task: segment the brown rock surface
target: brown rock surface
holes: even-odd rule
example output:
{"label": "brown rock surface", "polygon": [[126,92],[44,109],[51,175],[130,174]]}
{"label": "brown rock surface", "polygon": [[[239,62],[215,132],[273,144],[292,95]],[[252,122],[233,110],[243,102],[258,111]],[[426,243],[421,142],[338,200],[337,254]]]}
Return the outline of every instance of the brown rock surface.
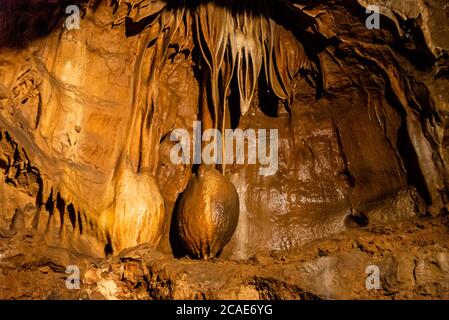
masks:
{"label": "brown rock surface", "polygon": [[[295,0],[239,1],[79,1],[3,0],[0,13],[0,298],[133,298],[137,299],[206,298],[281,298],[448,298],[449,266],[447,207],[449,199],[448,141],[449,93],[449,6],[446,1]],[[277,129],[279,136],[279,169],[272,175],[260,175],[261,164],[232,164],[221,168],[237,190],[241,211],[236,232],[217,260],[202,262],[181,258],[185,253],[179,246],[174,213],[195,167],[171,162],[169,153],[176,142],[169,139],[175,127],[192,131],[195,120],[202,120],[204,128]],[[365,6],[378,4],[383,14],[379,31],[365,28]],[[81,8],[80,30],[68,30],[64,27],[65,7],[74,3]],[[66,290],[66,266],[79,265],[83,274],[81,290]],[[365,290],[366,267],[372,264],[381,267],[381,290]]]}
{"label": "brown rock surface", "polygon": [[228,181],[219,171],[212,167],[203,165],[199,167],[197,174],[193,176],[181,198],[178,212],[176,212],[175,220],[178,222],[175,230],[178,234],[183,246],[189,253],[195,257],[208,259],[216,257],[223,249],[233,235],[237,226],[239,218],[239,200],[237,192],[232,183]]}
{"label": "brown rock surface", "polygon": [[[106,259],[92,259],[67,250],[47,247],[39,241],[37,233],[20,233],[0,241],[0,268],[0,299],[223,299],[449,299],[449,221],[447,216],[436,218],[414,218],[391,225],[377,225],[361,229],[355,229],[309,243],[300,250],[287,253],[258,254],[241,261],[222,259],[207,261],[197,261],[186,258],[180,259],[155,251],[144,245],[122,252],[119,256]],[[68,290],[64,284],[68,276],[65,272],[67,265],[78,265],[81,271],[80,290]],[[380,270],[380,290],[366,290],[366,267],[375,264]]]}

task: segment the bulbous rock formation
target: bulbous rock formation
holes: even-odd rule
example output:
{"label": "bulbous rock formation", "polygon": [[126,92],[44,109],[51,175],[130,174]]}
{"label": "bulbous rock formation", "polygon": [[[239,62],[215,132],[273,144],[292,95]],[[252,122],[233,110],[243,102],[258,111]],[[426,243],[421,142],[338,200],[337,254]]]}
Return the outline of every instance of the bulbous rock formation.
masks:
{"label": "bulbous rock formation", "polygon": [[135,246],[142,243],[147,243],[156,247],[161,239],[165,216],[164,200],[159,190],[158,184],[152,176],[145,171],[136,174],[132,170],[129,160],[122,162],[115,178],[115,200],[107,212],[105,222],[109,233],[110,245],[113,252],[119,252],[124,249]]}
{"label": "bulbous rock formation", "polygon": [[193,256],[200,257],[207,260],[216,257],[230,240],[236,229],[239,217],[239,200],[237,192],[233,184],[226,179],[219,171],[212,167],[201,165],[197,174],[193,176],[186,190],[182,196],[177,218],[177,225],[180,238],[188,252]]}

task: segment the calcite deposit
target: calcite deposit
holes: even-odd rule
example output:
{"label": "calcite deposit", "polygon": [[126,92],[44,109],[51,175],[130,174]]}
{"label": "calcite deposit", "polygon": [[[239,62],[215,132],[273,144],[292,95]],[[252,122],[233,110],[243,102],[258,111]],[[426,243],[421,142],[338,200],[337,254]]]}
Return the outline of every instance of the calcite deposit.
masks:
{"label": "calcite deposit", "polygon": [[[449,298],[449,3],[445,0],[325,0],[187,0],[0,0],[0,298],[165,299],[254,299]],[[196,121],[202,122],[202,130],[277,130],[277,171],[261,175],[262,163],[213,163],[215,177],[195,189],[191,186],[202,167],[192,162],[172,162],[172,151],[180,141],[172,138],[177,128],[193,133]],[[73,264],[81,269],[81,289],[67,289],[65,269]],[[365,286],[366,268],[373,265],[380,267],[380,288],[370,289]],[[379,29],[368,26],[373,6],[379,10]],[[229,140],[224,138],[220,146],[225,157]]]}

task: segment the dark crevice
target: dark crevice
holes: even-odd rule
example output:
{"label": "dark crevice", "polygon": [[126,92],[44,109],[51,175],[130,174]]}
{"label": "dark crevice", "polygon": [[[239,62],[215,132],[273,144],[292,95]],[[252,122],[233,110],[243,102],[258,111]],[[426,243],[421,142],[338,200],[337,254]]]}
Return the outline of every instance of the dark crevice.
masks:
{"label": "dark crevice", "polygon": [[176,258],[181,258],[187,255],[187,253],[181,240],[178,232],[177,223],[177,216],[182,196],[182,192],[178,197],[175,203],[172,213],[170,222],[169,239],[170,244],[172,251],[173,256]]}
{"label": "dark crevice", "polygon": [[66,206],[64,201],[61,197],[59,192],[57,195],[56,203],[56,207],[58,210],[60,215],[61,225],[61,230],[63,225],[64,227],[65,219],[65,208]]}
{"label": "dark crevice", "polygon": [[264,70],[262,70],[258,81],[258,88],[257,92],[258,96],[260,110],[267,116],[272,117],[277,117],[279,112],[279,99],[273,92],[268,84],[267,78]]}
{"label": "dark crevice", "polygon": [[77,219],[77,217],[73,204],[69,204],[67,207],[68,215],[71,223],[73,227],[74,228],[75,228]]}
{"label": "dark crevice", "polygon": [[81,216],[82,212],[78,211],[77,217],[78,221],[79,231],[80,234],[83,234],[83,226]]}
{"label": "dark crevice", "polygon": [[107,238],[107,243],[104,248],[104,252],[106,257],[111,256],[109,255],[113,255],[114,252],[113,251],[112,242],[109,236]]}
{"label": "dark crevice", "polygon": [[53,200],[53,190],[52,190],[49,197],[48,198],[45,204],[45,210],[51,214],[53,213],[55,206],[55,204]]}
{"label": "dark crevice", "polygon": [[364,214],[360,213],[358,214],[351,214],[346,217],[345,222],[345,226],[348,228],[353,228],[364,227],[368,226],[369,222],[369,220],[367,216]]}
{"label": "dark crevice", "polygon": [[241,113],[240,108],[240,99],[238,83],[236,74],[234,76],[231,81],[230,90],[230,94],[228,98],[228,102],[230,121],[230,125],[231,129],[236,129],[239,125]]}

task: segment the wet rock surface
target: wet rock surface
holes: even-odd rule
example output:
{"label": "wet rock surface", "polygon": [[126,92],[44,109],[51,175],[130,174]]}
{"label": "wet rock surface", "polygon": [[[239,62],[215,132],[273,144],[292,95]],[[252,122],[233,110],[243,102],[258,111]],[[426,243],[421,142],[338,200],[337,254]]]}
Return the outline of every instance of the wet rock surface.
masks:
{"label": "wet rock surface", "polygon": [[[0,9],[0,260],[1,298],[162,299],[226,299],[448,298],[449,270],[447,209],[449,185],[448,174],[449,3],[445,1],[281,1],[243,2],[123,1],[4,1]],[[174,164],[169,157],[175,142],[169,139],[173,129],[194,130],[193,123],[200,119],[205,129],[278,129],[279,142],[277,171],[265,176],[260,174],[261,164],[231,164],[219,169],[238,191],[240,211],[237,229],[218,259],[207,262],[186,259],[174,227],[178,202],[197,168],[191,164]],[[66,5],[77,4],[81,9],[80,30],[67,30],[64,25]],[[81,290],[67,290],[65,282],[68,265],[80,266],[83,277]],[[366,267],[375,264],[381,269],[381,290],[365,290]],[[365,7],[375,4],[381,8],[381,29],[367,29]]]}

